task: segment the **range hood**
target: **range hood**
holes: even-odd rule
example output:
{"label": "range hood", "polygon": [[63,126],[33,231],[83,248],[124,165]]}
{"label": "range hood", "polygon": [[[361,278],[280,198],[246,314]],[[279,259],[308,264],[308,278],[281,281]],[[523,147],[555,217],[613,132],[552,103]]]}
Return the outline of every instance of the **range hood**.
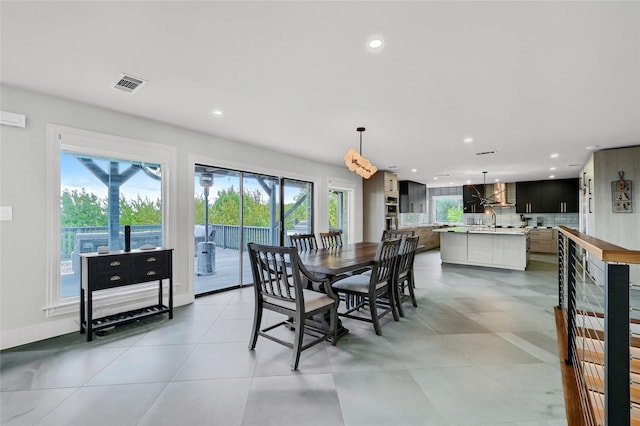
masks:
{"label": "range hood", "polygon": [[490,184],[486,186],[487,192],[487,198],[489,201],[488,205],[495,207],[511,207],[515,206],[515,183],[510,184],[499,182],[494,184]]}

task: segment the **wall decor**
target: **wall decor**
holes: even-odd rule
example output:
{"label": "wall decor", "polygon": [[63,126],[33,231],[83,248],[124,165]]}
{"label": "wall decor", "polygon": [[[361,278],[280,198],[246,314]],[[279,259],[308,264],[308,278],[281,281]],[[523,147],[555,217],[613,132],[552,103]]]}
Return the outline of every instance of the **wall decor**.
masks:
{"label": "wall decor", "polygon": [[612,211],[615,213],[630,213],[633,211],[632,202],[632,181],[628,180],[624,180],[624,171],[619,171],[618,174],[621,180],[613,181],[611,185],[612,189]]}

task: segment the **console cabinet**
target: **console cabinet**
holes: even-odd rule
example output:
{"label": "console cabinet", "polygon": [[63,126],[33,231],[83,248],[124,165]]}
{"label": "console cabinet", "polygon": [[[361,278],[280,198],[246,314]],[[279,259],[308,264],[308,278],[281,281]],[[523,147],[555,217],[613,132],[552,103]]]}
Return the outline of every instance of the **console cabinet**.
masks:
{"label": "console cabinet", "polygon": [[557,180],[533,181],[516,182],[516,213],[576,213],[579,211],[578,190],[579,186],[578,179],[561,179]]}
{"label": "console cabinet", "polygon": [[[172,249],[164,249],[158,248],[153,250],[134,250],[127,252],[120,251],[108,254],[86,253],[80,255],[81,259],[80,318],[80,333],[87,333],[87,342],[92,340],[94,331],[138,320],[149,316],[167,313],[170,320],[173,316]],[[93,292],[98,291],[154,281],[158,281],[158,304],[99,318],[93,318]],[[163,305],[163,280],[168,280],[168,300],[167,305]]]}

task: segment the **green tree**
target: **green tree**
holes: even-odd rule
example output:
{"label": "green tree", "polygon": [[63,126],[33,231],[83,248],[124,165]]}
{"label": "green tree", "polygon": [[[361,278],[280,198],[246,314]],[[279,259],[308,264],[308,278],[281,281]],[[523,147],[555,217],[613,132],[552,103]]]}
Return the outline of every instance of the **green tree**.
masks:
{"label": "green tree", "polygon": [[451,206],[447,212],[447,218],[449,222],[451,222],[462,223],[464,215],[463,216],[463,211],[462,207],[458,205],[458,206]]}
{"label": "green tree", "polygon": [[162,216],[161,205],[161,200],[157,198],[154,202],[147,197],[143,198],[138,194],[136,199],[127,200],[121,193],[120,200],[120,223],[130,225],[151,225],[160,224]]}
{"label": "green tree", "polygon": [[61,226],[66,227],[91,226],[106,226],[108,222],[107,209],[106,202],[93,193],[87,193],[84,187],[81,191],[75,190],[70,191],[66,188],[61,195]]}

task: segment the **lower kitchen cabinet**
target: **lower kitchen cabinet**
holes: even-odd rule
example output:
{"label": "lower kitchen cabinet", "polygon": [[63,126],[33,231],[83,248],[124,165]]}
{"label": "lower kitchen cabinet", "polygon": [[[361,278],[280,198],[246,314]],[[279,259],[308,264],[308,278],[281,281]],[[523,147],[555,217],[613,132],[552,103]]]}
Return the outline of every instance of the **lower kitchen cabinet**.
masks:
{"label": "lower kitchen cabinet", "polygon": [[530,251],[536,253],[557,253],[557,230],[550,228],[533,228],[530,232],[530,245],[531,243]]}
{"label": "lower kitchen cabinet", "polygon": [[418,227],[404,228],[401,230],[410,230],[414,231],[414,235],[419,236],[419,242],[420,250],[428,250],[440,247],[440,234],[433,230],[441,227],[437,226],[416,226]]}

